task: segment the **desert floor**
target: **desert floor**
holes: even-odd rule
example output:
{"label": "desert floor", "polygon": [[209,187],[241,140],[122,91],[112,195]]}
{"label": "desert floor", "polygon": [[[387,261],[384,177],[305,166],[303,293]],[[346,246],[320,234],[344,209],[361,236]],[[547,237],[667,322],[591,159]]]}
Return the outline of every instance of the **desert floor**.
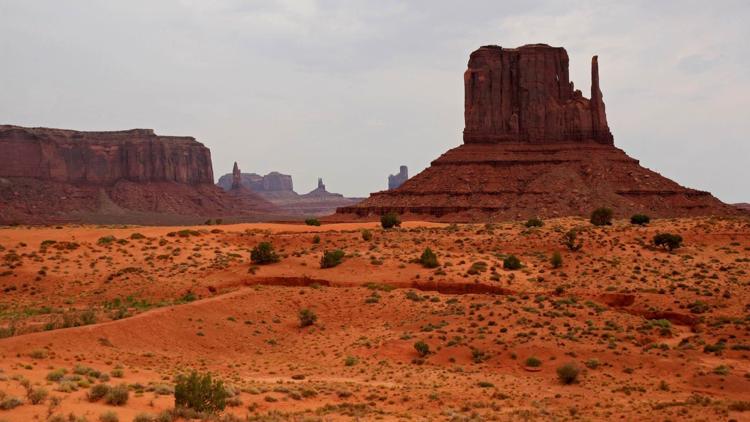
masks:
{"label": "desert floor", "polygon": [[[102,414],[114,411],[120,421],[145,420],[173,407],[174,376],[192,369],[209,371],[232,388],[233,396],[224,414],[250,420],[703,420],[707,421],[750,420],[750,219],[659,219],[644,227],[617,220],[613,226],[595,227],[581,218],[547,220],[542,228],[526,228],[520,221],[477,226],[408,222],[400,228],[384,231],[375,223],[325,224],[321,226],[262,224],[180,227],[59,226],[0,228],[0,421],[99,420]],[[88,399],[93,384],[128,385],[128,403],[118,406]],[[249,251],[261,242],[271,242],[282,260],[271,265],[252,265]],[[672,252],[651,246],[651,238],[660,231],[681,234],[685,245]],[[335,249],[347,253],[341,266],[320,269],[322,251]],[[581,369],[576,381],[568,385],[559,380],[557,368],[570,363]],[[583,248],[572,252],[561,243],[564,232],[577,227]],[[440,266],[429,270],[416,261],[427,246],[437,254]],[[313,325],[301,328],[298,316],[301,309],[310,309],[319,317]],[[510,253],[521,259],[522,269],[503,269],[503,261]],[[413,346],[422,340],[431,351],[422,357]],[[555,269],[549,260],[558,251],[563,264]],[[369,229],[373,239],[364,240],[362,229]]]}

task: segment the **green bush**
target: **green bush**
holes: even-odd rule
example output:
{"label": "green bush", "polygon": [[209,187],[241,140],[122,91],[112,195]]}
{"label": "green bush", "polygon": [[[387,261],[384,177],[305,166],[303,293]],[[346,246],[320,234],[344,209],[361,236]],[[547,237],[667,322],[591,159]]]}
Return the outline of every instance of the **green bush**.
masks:
{"label": "green bush", "polygon": [[401,223],[399,216],[396,213],[390,212],[381,216],[381,226],[385,229],[389,229],[395,227],[400,227]]}
{"label": "green bush", "polygon": [[527,220],[525,224],[526,228],[538,227],[542,227],[544,224],[542,220],[538,218],[532,218],[528,220]]}
{"label": "green bush", "polygon": [[331,251],[324,251],[323,255],[321,258],[320,264],[322,269],[335,267],[341,264],[345,255],[343,251],[339,249]]}
{"label": "green bush", "polygon": [[518,258],[514,255],[508,255],[503,261],[503,268],[511,270],[516,270],[521,268],[522,264],[519,258]]}
{"label": "green bush", "polygon": [[255,264],[269,264],[279,262],[280,258],[279,257],[274,250],[273,245],[269,242],[262,242],[257,245],[251,250],[251,261]]}
{"label": "green bush", "polygon": [[542,362],[541,360],[533,356],[526,359],[525,364],[528,367],[536,368],[541,366]]}
{"label": "green bush", "polygon": [[634,214],[636,215],[631,216],[630,223],[636,225],[645,225],[649,223],[651,218],[647,215],[643,214]]}
{"label": "green bush", "polygon": [[108,245],[116,241],[116,237],[112,235],[107,235],[109,236],[104,236],[99,238],[97,242],[97,244],[102,245]]}
{"label": "green bush", "polygon": [[110,390],[110,386],[106,384],[94,384],[90,389],[87,395],[88,400],[92,402],[96,402],[104,397],[108,394]]}
{"label": "green bush", "polygon": [[187,408],[200,412],[215,413],[223,410],[226,406],[226,399],[230,396],[224,387],[222,380],[212,380],[210,373],[200,374],[193,370],[189,375],[178,375],[175,387],[175,408]]}
{"label": "green bush", "polygon": [[321,225],[320,221],[316,218],[309,218],[305,220],[305,224],[309,226],[319,226]]}
{"label": "green bush", "polygon": [[599,226],[610,225],[612,224],[613,212],[611,209],[602,207],[597,209],[593,211],[591,215],[590,222],[594,225]]}
{"label": "green bush", "polygon": [[32,389],[28,393],[28,398],[30,402],[34,405],[40,404],[44,402],[48,396],[48,391],[41,387]]}
{"label": "green bush", "polygon": [[126,404],[129,398],[129,392],[127,384],[121,384],[110,388],[104,398],[106,403],[110,405],[119,406]]}
{"label": "green bush", "polygon": [[679,235],[667,233],[661,233],[654,236],[653,241],[655,246],[664,248],[670,251],[679,248],[682,244],[683,238]]}
{"label": "green bush", "polygon": [[371,231],[367,229],[363,229],[361,233],[362,235],[362,239],[365,241],[371,241],[373,237],[372,233]]}
{"label": "green bush", "polygon": [[312,310],[308,309],[303,309],[299,311],[298,317],[300,323],[300,327],[305,327],[313,325],[317,320],[317,316]]}
{"label": "green bush", "polygon": [[563,261],[562,257],[560,253],[556,251],[557,252],[554,252],[550,261],[552,267],[556,269],[561,267],[563,263]]}
{"label": "green bush", "polygon": [[575,383],[577,381],[580,370],[575,363],[567,363],[557,368],[557,372],[558,378],[562,383],[567,385]]}
{"label": "green bush", "polygon": [[426,356],[430,353],[429,346],[428,344],[423,341],[419,341],[414,344],[415,351],[416,350],[421,357],[425,357]]}
{"label": "green bush", "polygon": [[429,248],[425,248],[419,260],[423,267],[428,268],[435,268],[439,266],[438,260],[436,254]]}

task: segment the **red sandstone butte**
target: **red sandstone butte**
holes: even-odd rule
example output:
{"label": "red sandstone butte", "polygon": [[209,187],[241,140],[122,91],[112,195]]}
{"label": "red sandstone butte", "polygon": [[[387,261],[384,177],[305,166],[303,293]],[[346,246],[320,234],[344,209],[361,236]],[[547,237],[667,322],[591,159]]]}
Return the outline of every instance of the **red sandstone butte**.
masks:
{"label": "red sandstone butte", "polygon": [[276,211],[275,206],[258,197],[245,197],[238,201],[214,186],[210,150],[192,137],[159,136],[149,129],[103,132],[83,132],[68,130],[0,125],[0,224],[68,222],[118,222],[163,224],[191,221],[187,217],[217,217],[246,216]]}
{"label": "red sandstone butte", "polygon": [[342,219],[374,216],[393,211],[412,218],[452,221],[479,221],[536,217],[586,216],[597,207],[611,207],[620,218],[643,212],[655,217],[707,215],[735,215],[737,211],[706,192],[686,188],[644,167],[615,146],[607,121],[603,97],[599,84],[598,58],[594,55],[591,66],[591,98],[585,98],[569,79],[568,56],[564,48],[535,44],[512,49],[485,45],[472,53],[464,76],[465,98],[465,126],[462,145],[450,150],[431,163],[430,167],[408,180],[397,189],[375,193],[357,205],[339,208],[336,217]]}

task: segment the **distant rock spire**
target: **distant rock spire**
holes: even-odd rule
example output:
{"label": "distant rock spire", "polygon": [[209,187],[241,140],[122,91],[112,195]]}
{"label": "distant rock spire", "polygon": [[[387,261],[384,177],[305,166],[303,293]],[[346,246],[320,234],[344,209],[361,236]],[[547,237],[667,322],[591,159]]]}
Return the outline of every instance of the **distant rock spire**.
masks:
{"label": "distant rock spire", "polygon": [[239,189],[241,186],[241,172],[236,161],[234,163],[232,175],[232,189]]}
{"label": "distant rock spire", "polygon": [[318,181],[317,188],[321,190],[326,190],[325,185],[322,178],[318,178]]}

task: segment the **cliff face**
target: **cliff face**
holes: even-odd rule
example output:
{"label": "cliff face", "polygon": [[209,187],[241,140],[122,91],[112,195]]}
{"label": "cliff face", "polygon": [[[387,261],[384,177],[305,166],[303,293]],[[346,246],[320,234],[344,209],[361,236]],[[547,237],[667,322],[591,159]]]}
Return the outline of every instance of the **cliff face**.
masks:
{"label": "cliff face", "polygon": [[568,56],[565,49],[552,47],[544,44],[535,44],[513,49],[485,45],[472,53],[464,76],[465,94],[465,120],[464,143],[488,143],[512,141],[539,142],[591,140],[612,145],[613,139],[607,123],[603,98],[599,85],[597,56],[592,59],[591,99],[584,98],[569,79],[568,68]]}
{"label": "cliff face", "polygon": [[480,221],[537,217],[586,216],[597,207],[611,207],[619,218],[645,212],[654,217],[708,215],[732,215],[739,212],[709,194],[684,187],[648,169],[616,147],[607,122],[603,97],[599,84],[598,58],[593,56],[591,67],[591,99],[584,98],[569,79],[567,52],[562,48],[536,44],[510,49],[494,46],[482,47],[472,53],[464,76],[465,102],[463,144],[445,153],[422,172],[407,180],[397,189],[378,192],[356,205],[337,209],[339,219],[374,216],[391,211],[421,219],[438,219],[448,221]]}
{"label": "cliff face", "polygon": [[53,222],[114,222],[145,224],[196,223],[206,218],[227,217],[245,218],[279,211],[272,204],[255,195],[231,196],[214,186],[210,150],[193,138],[160,136],[147,129],[107,132],[89,132],[44,128],[26,128],[15,126],[0,126],[0,224],[17,223],[47,224]]}
{"label": "cliff face", "polygon": [[150,129],[139,129],[111,132],[81,132],[68,130],[41,128],[26,128],[14,126],[0,126],[0,154],[3,158],[3,165],[0,169],[0,177],[24,177],[79,184],[111,185],[120,180],[139,182],[172,182],[190,184],[213,183],[210,150],[191,137],[178,137],[158,136]]}

